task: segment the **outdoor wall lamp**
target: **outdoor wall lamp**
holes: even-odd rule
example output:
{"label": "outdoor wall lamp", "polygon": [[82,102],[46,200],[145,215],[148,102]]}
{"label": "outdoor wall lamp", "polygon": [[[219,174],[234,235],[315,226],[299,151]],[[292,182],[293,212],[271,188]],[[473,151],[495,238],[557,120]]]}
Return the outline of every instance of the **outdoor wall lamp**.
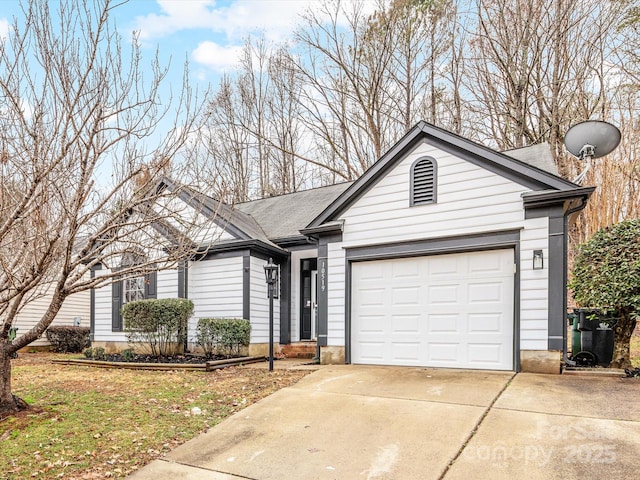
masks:
{"label": "outdoor wall lamp", "polygon": [[534,250],[533,253],[533,269],[535,270],[539,270],[544,268],[543,251],[541,250]]}
{"label": "outdoor wall lamp", "polygon": [[265,279],[268,286],[269,310],[269,371],[273,371],[274,351],[274,323],[273,302],[278,282],[278,265],[274,264],[271,257],[268,262],[264,267],[265,275]]}

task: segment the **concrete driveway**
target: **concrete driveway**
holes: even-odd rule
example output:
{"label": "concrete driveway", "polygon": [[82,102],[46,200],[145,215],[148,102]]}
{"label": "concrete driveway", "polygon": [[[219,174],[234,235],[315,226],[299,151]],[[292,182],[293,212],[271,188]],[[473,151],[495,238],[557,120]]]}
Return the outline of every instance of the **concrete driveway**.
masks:
{"label": "concrete driveway", "polygon": [[193,479],[402,479],[572,479],[635,478],[640,467],[640,381],[607,377],[543,375],[461,370],[343,365],[324,367],[306,377],[294,386],[281,390],[244,410],[135,473],[129,478],[154,480]]}

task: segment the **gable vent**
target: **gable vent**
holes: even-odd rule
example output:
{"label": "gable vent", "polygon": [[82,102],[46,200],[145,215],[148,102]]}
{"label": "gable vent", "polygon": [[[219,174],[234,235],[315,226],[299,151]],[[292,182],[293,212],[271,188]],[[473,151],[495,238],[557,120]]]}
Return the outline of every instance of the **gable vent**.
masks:
{"label": "gable vent", "polygon": [[437,165],[434,158],[429,157],[423,157],[414,162],[411,172],[411,205],[418,205],[432,203],[436,203],[436,179]]}

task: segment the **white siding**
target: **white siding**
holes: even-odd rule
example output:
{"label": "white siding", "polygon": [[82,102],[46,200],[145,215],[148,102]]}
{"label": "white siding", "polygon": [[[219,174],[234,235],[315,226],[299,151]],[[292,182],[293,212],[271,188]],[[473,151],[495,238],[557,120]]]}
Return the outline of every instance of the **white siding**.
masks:
{"label": "white siding", "polygon": [[[344,248],[496,231],[512,229],[521,231],[520,266],[521,277],[520,294],[520,349],[525,350],[546,350],[548,327],[548,223],[548,218],[525,220],[521,194],[529,190],[521,185],[425,143],[421,143],[348,209],[340,218],[344,221],[343,242],[330,244],[328,261],[329,277],[329,345],[344,345],[345,280],[344,276],[345,262]],[[410,168],[415,160],[424,155],[435,157],[437,164],[437,203],[410,207]],[[543,270],[532,270],[533,249],[543,249],[545,265]]]}
{"label": "white siding", "polygon": [[178,269],[172,269],[170,270],[162,270],[157,273],[157,298],[178,298]]}
{"label": "white siding", "polygon": [[[265,260],[252,256],[250,259],[250,320],[252,329],[251,334],[251,343],[267,343],[269,340],[269,300],[267,294],[267,285],[265,279],[264,266],[267,262]],[[279,299],[274,299],[274,341],[279,343],[280,321],[280,316]]]}
{"label": "white siding", "polygon": [[190,262],[188,276],[188,297],[194,302],[194,313],[189,326],[189,332],[194,336],[198,319],[218,317],[229,318],[242,318],[243,312],[243,261],[242,256],[208,260],[194,262]]}
{"label": "white siding", "polygon": [[301,267],[300,262],[302,259],[317,258],[317,249],[305,249],[307,250],[291,251],[291,305],[290,309],[291,323],[291,340],[295,342],[300,340],[300,296],[301,284],[300,275]]}
{"label": "white siding", "polygon": [[188,276],[189,288],[188,286],[189,297],[195,304],[194,317],[242,317],[242,288],[243,284],[242,269],[242,256],[236,257],[190,262]]}
{"label": "white siding", "polygon": [[[73,321],[75,317],[80,317],[81,321],[81,326],[89,327],[90,323],[90,291],[84,291],[70,296],[65,299],[61,308],[51,324],[52,326],[73,325]],[[13,326],[18,328],[18,335],[24,334],[36,325],[44,315],[48,309],[52,295],[48,293],[48,286],[44,286],[43,289],[45,293],[40,297],[32,301],[22,309],[14,321]],[[33,346],[41,346],[50,345],[44,334],[43,336],[32,343]]]}
{"label": "white siding", "polygon": [[327,274],[329,279],[327,287],[328,303],[328,337],[327,342],[329,346],[345,346],[345,252],[340,243],[333,243],[328,245]]}
{"label": "white siding", "polygon": [[[526,220],[524,224],[525,228],[521,231],[520,270],[521,281],[520,302],[520,346],[522,350],[547,350],[548,324],[548,217],[536,219]],[[544,270],[533,270],[533,252],[537,249],[542,249],[545,261]]]}
{"label": "white siding", "polygon": [[[427,144],[423,142],[346,211],[341,218],[345,220],[343,239],[346,246],[383,243],[441,236],[460,235],[522,227],[524,219],[521,194],[528,189],[505,178]],[[415,160],[425,154],[434,157],[437,162],[437,203],[410,207],[410,167]]]}

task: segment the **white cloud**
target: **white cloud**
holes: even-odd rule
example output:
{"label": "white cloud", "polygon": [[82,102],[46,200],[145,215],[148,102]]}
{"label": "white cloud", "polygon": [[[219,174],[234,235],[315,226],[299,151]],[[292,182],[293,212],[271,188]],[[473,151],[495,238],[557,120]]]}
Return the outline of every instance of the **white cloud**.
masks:
{"label": "white cloud", "polygon": [[237,65],[240,56],[242,52],[242,46],[236,45],[222,46],[210,41],[204,41],[199,44],[193,52],[193,57],[194,61],[220,72],[227,70]]}
{"label": "white cloud", "polygon": [[10,29],[10,24],[8,20],[4,18],[0,18],[0,38],[5,38],[8,36]]}
{"label": "white cloud", "polygon": [[288,36],[297,22],[299,14],[318,0],[237,0],[226,6],[218,6],[214,0],[157,0],[162,13],[137,17],[134,22],[136,30],[140,31],[140,40],[147,41],[163,37],[183,30],[198,29],[205,29],[225,36],[228,41],[237,41],[256,31],[264,32],[266,38],[270,40],[279,40]]}

